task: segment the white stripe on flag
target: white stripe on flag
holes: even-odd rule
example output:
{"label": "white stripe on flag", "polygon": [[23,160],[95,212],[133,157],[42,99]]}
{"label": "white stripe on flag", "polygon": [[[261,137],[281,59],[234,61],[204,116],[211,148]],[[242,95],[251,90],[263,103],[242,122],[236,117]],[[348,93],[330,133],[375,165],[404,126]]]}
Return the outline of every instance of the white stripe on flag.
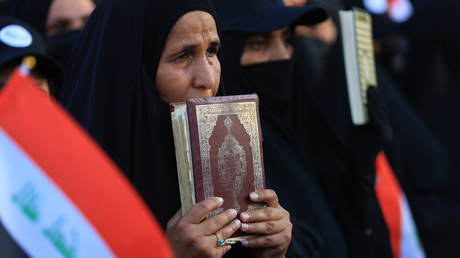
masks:
{"label": "white stripe on flag", "polygon": [[401,258],[425,258],[425,256],[418,234],[413,218],[409,205],[405,196],[401,196],[400,201],[402,217],[401,248]]}
{"label": "white stripe on flag", "polygon": [[[110,249],[96,231],[92,228],[91,224],[63,192],[21,149],[0,127],[0,221],[15,240],[31,257],[42,257],[51,258],[55,257],[78,258],[95,257],[99,258],[114,257]],[[78,175],[75,175],[75,180],[78,184]]]}

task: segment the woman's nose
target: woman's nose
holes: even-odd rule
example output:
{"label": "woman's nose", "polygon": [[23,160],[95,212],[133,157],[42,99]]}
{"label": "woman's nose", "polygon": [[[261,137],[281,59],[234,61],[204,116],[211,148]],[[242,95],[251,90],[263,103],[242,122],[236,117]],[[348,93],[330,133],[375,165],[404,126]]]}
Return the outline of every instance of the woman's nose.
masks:
{"label": "woman's nose", "polygon": [[211,89],[215,87],[218,82],[218,78],[216,76],[215,65],[214,63],[209,61],[207,58],[204,57],[199,59],[196,64],[196,69],[194,69],[194,72],[193,87],[198,88]]}
{"label": "woman's nose", "polygon": [[286,44],[286,42],[282,39],[278,39],[274,41],[273,42],[270,48],[269,61],[283,60],[292,58],[291,57],[291,50],[290,46]]}

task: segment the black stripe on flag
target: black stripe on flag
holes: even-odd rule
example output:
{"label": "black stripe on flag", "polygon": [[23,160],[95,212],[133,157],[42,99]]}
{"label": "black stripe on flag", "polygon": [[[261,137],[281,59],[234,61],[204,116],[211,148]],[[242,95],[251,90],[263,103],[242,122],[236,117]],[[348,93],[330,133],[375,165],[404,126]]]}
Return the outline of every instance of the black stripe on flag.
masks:
{"label": "black stripe on flag", "polygon": [[4,227],[2,223],[2,221],[0,221],[0,258],[27,258],[29,257],[19,246],[13,239]]}

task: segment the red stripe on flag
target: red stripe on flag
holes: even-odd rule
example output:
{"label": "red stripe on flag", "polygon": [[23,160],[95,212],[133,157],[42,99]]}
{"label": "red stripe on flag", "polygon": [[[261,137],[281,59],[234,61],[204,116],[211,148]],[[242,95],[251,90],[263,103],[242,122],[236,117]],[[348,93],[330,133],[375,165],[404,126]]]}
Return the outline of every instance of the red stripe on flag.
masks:
{"label": "red stripe on flag", "polygon": [[401,215],[402,210],[401,206],[402,190],[386,157],[382,151],[377,157],[376,162],[377,182],[376,187],[376,191],[382,211],[390,232],[391,244],[395,258],[400,258],[402,228],[401,227],[402,220]]}
{"label": "red stripe on flag", "polygon": [[68,114],[53,100],[46,97],[34,84],[31,79],[23,76],[17,70],[0,95],[0,125],[65,193],[82,212],[100,234],[117,257],[173,257],[168,244],[160,228],[134,190],[105,154]]}

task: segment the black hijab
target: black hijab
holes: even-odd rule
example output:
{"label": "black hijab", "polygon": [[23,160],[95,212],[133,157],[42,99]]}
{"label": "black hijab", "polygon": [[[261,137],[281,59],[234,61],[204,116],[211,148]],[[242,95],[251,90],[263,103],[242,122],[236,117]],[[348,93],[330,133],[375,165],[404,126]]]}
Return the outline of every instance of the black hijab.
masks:
{"label": "black hijab", "polygon": [[28,23],[33,26],[39,32],[44,36],[46,36],[47,28],[47,20],[50,7],[53,0],[15,0],[11,2],[10,12],[9,10],[10,15],[18,18]]}
{"label": "black hijab", "polygon": [[212,4],[206,0],[170,0],[159,3],[155,1],[139,0],[133,1],[114,0],[102,2],[92,15],[79,41],[75,59],[69,68],[61,98],[62,103],[99,143],[108,153],[132,182],[160,221],[163,227],[180,207],[173,139],[168,104],[161,101],[155,87],[156,72],[166,39],[175,22],[188,11],[201,10],[214,15]]}

